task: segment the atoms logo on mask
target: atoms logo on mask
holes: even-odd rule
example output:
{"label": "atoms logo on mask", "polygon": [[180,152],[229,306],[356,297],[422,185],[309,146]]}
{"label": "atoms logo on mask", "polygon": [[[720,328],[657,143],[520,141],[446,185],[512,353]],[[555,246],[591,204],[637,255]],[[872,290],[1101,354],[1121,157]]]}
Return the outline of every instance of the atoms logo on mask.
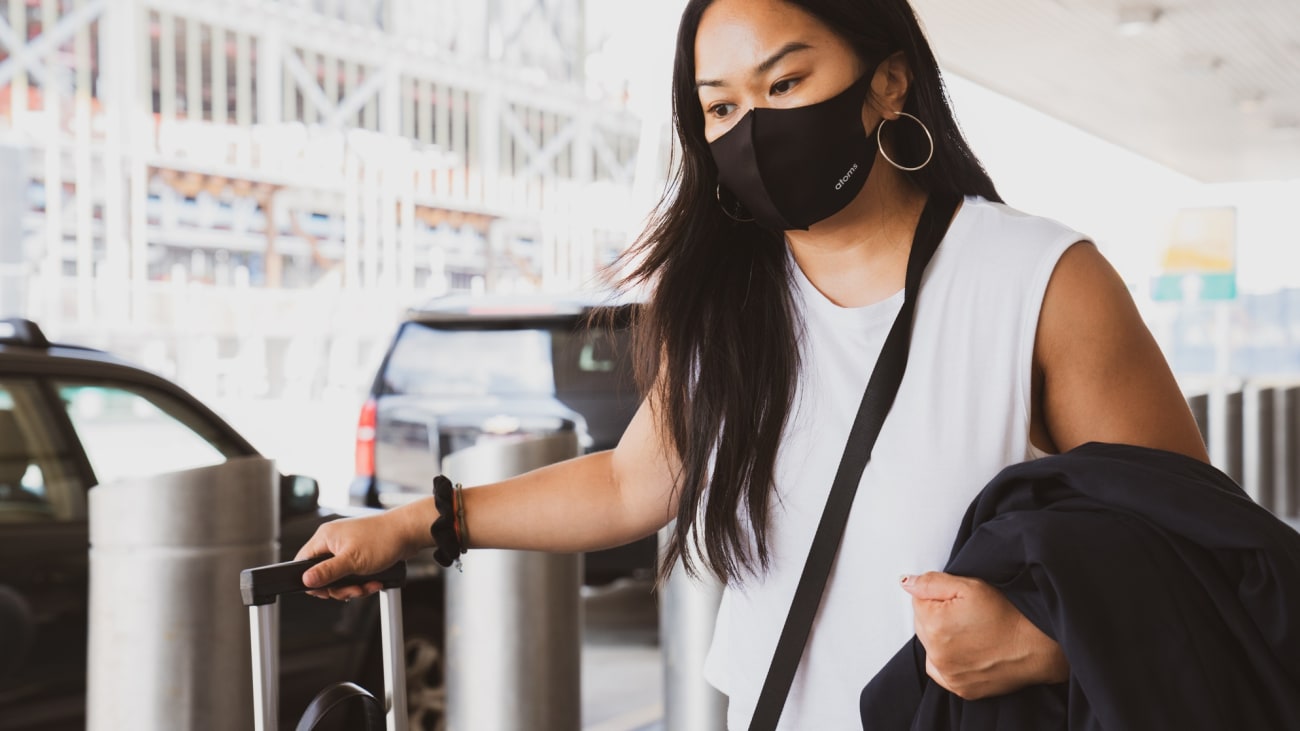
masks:
{"label": "atoms logo on mask", "polygon": [[856,162],[844,175],[843,177],[839,179],[835,187],[837,191],[842,189],[846,183],[850,180],[859,167],[859,166]]}

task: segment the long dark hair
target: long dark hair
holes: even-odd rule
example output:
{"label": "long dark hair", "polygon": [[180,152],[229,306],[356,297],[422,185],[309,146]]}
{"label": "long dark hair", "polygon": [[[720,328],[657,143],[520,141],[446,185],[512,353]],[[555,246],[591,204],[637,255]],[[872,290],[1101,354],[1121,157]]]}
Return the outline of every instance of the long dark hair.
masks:
{"label": "long dark hair", "polygon": [[[653,390],[660,408],[655,414],[682,466],[673,489],[679,515],[659,571],[663,579],[679,557],[691,575],[699,575],[697,556],[707,570],[726,582],[737,581],[768,565],[768,523],[777,452],[792,403],[800,365],[797,348],[798,315],[792,298],[783,237],[758,225],[733,221],[716,201],[717,171],[704,135],[704,121],[695,86],[694,48],[700,18],[713,0],[689,0],[680,22],[673,73],[673,112],[676,135],[670,183],[645,232],[621,259],[629,267],[623,286],[650,285],[654,291],[635,322],[639,383],[646,394]],[[878,60],[898,50],[906,56],[914,76],[904,109],[926,123],[935,139],[934,156],[928,167],[908,175],[918,188],[1000,200],[992,183],[955,124],[935,59],[907,0],[792,0],[845,38],[864,61]],[[887,141],[903,161],[924,159],[929,145],[921,131],[901,123]],[[753,533],[752,545],[742,525],[746,519]]]}

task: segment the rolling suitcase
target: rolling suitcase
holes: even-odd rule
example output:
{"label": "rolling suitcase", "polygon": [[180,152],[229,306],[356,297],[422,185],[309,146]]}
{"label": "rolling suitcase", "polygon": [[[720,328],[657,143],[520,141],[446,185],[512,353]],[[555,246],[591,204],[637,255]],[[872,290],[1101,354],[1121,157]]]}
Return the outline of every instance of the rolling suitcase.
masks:
{"label": "rolling suitcase", "polygon": [[[399,563],[375,575],[345,577],[330,586],[337,587],[380,581],[383,585],[380,601],[382,655],[386,696],[382,702],[368,691],[353,683],[336,683],[322,690],[310,703],[297,725],[298,731],[308,731],[343,702],[360,703],[364,709],[366,731],[407,731],[401,592],[406,576],[406,562]],[[250,609],[250,633],[252,645],[253,694],[256,731],[275,731],[278,725],[278,597],[284,594],[306,591],[301,579],[306,570],[327,558],[323,556],[301,561],[289,562],[242,570],[240,578],[242,601]]]}

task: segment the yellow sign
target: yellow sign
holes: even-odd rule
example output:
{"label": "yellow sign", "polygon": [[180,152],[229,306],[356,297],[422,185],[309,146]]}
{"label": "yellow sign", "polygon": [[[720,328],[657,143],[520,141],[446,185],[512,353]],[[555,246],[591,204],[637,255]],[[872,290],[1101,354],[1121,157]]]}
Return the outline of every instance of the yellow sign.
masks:
{"label": "yellow sign", "polygon": [[1194,298],[1204,300],[1234,299],[1236,293],[1235,280],[1236,209],[1232,207],[1185,209],[1178,212],[1171,227],[1170,238],[1162,259],[1162,271],[1153,284],[1153,297],[1158,300],[1182,300],[1189,298],[1189,292],[1194,292]]}

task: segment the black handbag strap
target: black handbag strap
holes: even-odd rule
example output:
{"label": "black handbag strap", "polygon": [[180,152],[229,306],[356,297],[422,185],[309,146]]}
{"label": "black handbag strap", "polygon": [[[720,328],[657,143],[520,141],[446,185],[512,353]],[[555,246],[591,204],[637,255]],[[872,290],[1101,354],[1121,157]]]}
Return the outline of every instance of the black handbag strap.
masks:
{"label": "black handbag strap", "polygon": [[776,727],[797,670],[835,558],[858,486],[885,418],[893,403],[906,367],[916,300],[925,269],[944,236],[961,197],[952,194],[934,193],[929,196],[917,226],[908,260],[903,304],[888,334],[866,388],[823,512],[749,727],[750,731],[773,731]]}

